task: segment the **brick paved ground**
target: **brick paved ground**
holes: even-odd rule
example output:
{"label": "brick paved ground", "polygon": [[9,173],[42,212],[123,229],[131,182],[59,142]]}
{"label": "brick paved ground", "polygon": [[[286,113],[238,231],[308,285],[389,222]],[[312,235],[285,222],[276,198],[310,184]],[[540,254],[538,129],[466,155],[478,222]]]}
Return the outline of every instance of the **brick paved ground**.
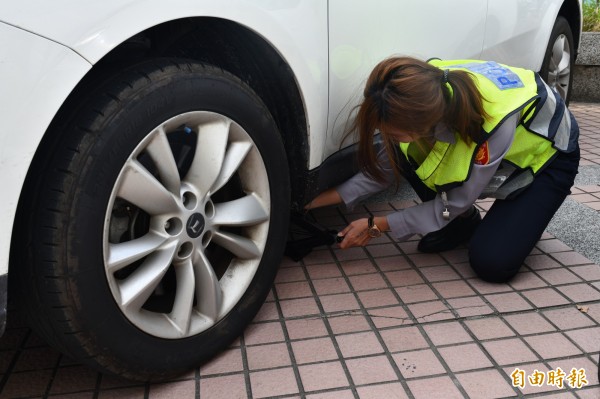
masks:
{"label": "brick paved ground", "polygon": [[[524,264],[521,273],[508,284],[488,284],[476,278],[468,266],[465,247],[439,254],[421,254],[416,251],[417,238],[400,244],[385,236],[371,242],[370,246],[342,251],[331,247],[315,250],[300,263],[284,260],[271,294],[258,316],[234,345],[206,365],[166,384],[141,384],[100,374],[74,363],[49,347],[18,320],[20,315],[10,311],[8,329],[0,341],[0,398],[237,398],[320,398],[324,399],[367,398],[479,398],[483,399],[524,397],[600,399],[597,365],[600,346],[600,267],[585,254],[577,252],[556,237],[546,232]],[[579,103],[571,106],[582,127],[582,167],[595,172],[600,162],[600,105]],[[370,203],[355,214],[332,209],[315,212],[317,220],[334,228],[345,225],[351,219],[414,205],[415,201],[395,201],[386,203]],[[571,199],[599,211],[600,189],[598,180],[575,186]],[[483,200],[477,204],[484,214],[492,203]],[[559,369],[564,371],[564,381],[559,378]],[[513,382],[523,382],[523,387],[513,386]]]}

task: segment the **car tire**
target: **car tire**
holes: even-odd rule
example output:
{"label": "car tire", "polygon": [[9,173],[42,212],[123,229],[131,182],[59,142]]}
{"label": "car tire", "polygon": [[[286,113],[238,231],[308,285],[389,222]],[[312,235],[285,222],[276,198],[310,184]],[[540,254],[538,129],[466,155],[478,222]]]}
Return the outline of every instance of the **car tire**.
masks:
{"label": "car tire", "polygon": [[558,16],[553,27],[543,61],[542,67],[540,71],[540,75],[548,85],[560,94],[567,104],[570,100],[573,77],[573,72],[575,57],[575,46],[572,32],[569,24],[564,17]]}
{"label": "car tire", "polygon": [[218,68],[184,60],[151,60],[125,70],[103,84],[53,128],[53,140],[45,142],[47,151],[37,162],[37,172],[22,214],[18,282],[22,294],[22,307],[34,329],[45,339],[73,359],[103,371],[138,380],[166,379],[201,364],[229,345],[255,316],[271,288],[283,251],[288,230],[290,185],[285,152],[277,126],[261,99],[240,79]]}

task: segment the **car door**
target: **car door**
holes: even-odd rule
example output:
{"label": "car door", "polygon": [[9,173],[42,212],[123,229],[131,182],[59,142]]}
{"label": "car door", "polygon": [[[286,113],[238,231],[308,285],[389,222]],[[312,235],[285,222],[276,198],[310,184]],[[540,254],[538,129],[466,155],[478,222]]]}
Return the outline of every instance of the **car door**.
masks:
{"label": "car door", "polygon": [[433,57],[446,58],[478,58],[482,50],[486,22],[487,0],[456,0],[450,1],[434,0],[329,0],[329,108],[327,140],[324,157],[340,149],[340,141],[347,127],[348,117],[353,106],[359,101],[362,94],[362,88],[370,71],[379,60],[394,54],[408,55],[424,59]]}

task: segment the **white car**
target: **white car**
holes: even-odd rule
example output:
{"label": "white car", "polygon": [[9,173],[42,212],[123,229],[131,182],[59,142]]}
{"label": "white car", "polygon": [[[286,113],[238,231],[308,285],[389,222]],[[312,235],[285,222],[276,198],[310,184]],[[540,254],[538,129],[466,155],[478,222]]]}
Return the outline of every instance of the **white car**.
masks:
{"label": "white car", "polygon": [[536,70],[564,97],[568,96],[581,29],[581,0],[368,0],[105,0],[5,1],[0,10],[0,187],[5,191],[0,198],[0,332],[5,327],[8,281],[11,286],[11,298],[39,335],[72,358],[103,371],[138,379],[163,378],[198,365],[228,345],[254,317],[271,287],[286,243],[290,209],[299,209],[309,197],[351,175],[354,145],[340,142],[353,106],[359,101],[366,76],[378,61],[393,54],[450,59],[486,59]]}

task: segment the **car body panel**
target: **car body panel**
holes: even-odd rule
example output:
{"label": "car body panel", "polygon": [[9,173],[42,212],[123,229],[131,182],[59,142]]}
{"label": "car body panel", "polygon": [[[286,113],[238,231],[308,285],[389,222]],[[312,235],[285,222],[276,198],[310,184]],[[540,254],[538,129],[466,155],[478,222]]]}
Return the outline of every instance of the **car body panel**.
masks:
{"label": "car body panel", "polygon": [[[346,130],[349,113],[362,95],[362,89],[367,76],[376,63],[391,55],[406,55],[424,59],[435,57],[450,59],[475,59],[479,57],[482,49],[486,23],[487,1],[477,0],[464,0],[448,2],[441,2],[436,0],[402,1],[377,0],[368,2],[363,0],[330,0],[329,21],[330,72],[329,77],[330,93],[336,93],[329,98],[329,130],[324,157],[340,149],[340,140]],[[379,13],[373,13],[372,9],[378,9]],[[470,10],[468,16],[464,15],[466,10]],[[439,32],[449,32],[441,36]],[[457,19],[461,20],[460,24],[456,23]]]}
{"label": "car body panel", "polygon": [[[4,188],[0,200],[0,275],[8,271],[9,251],[14,218],[21,191],[29,166],[44,133],[64,100],[85,73],[93,66],[69,48],[23,30],[0,23],[0,76],[7,77],[0,80],[0,115],[3,131],[0,135],[0,187]],[[23,48],[28,48],[27,57],[23,57]]]}

